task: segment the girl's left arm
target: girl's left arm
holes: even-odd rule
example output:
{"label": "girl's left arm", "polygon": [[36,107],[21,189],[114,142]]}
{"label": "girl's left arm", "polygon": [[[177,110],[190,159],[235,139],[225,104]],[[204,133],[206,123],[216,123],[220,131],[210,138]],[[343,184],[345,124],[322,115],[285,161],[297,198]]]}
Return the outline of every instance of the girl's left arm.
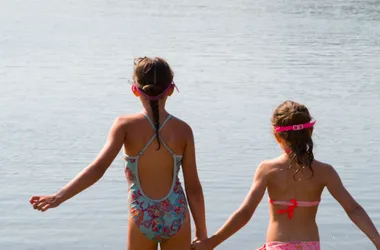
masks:
{"label": "girl's left arm", "polygon": [[366,234],[369,239],[373,242],[377,249],[380,249],[380,235],[372,221],[362,206],[357,203],[356,201],[347,190],[343,184],[340,177],[336,171],[332,166],[328,166],[328,174],[326,177],[327,181],[328,181],[326,186],[333,197],[338,201],[345,211],[349,217],[362,232]]}
{"label": "girl's left arm", "polygon": [[30,201],[34,208],[43,212],[51,208],[57,207],[57,206],[81,192],[95,183],[102,177],[115,158],[118,154],[124,142],[125,136],[125,130],[126,118],[119,117],[114,122],[111,128],[105,145],[95,160],[57,193],[49,196],[31,196]]}

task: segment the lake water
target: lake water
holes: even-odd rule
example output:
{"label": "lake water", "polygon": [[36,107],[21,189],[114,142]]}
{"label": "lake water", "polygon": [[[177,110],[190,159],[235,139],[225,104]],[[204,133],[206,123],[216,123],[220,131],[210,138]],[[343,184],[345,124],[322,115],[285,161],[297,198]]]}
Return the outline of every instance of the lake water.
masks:
{"label": "lake water", "polygon": [[[168,103],[169,111],[190,123],[196,136],[198,168],[205,195],[209,233],[215,232],[241,203],[249,189],[255,169],[261,160],[277,156],[281,152],[271,134],[270,117],[275,107],[284,100],[291,99],[306,104],[318,122],[315,129],[316,159],[328,162],[336,167],[349,191],[363,206],[379,228],[380,224],[380,164],[380,0],[318,0],[268,0],[150,1],[85,0],[81,1],[41,0],[31,1],[1,0],[0,7],[0,250],[125,249],[127,224],[127,186],[125,182],[121,154],[114,162],[100,182],[60,207],[42,214],[32,210],[28,202],[30,195],[49,194],[58,190],[94,159],[105,141],[108,130],[117,115],[140,111],[141,106],[130,92],[129,80],[133,69],[133,58],[139,56],[161,56],[167,59],[175,73],[175,80],[180,90]],[[354,225],[326,191],[323,196],[318,218],[323,249],[374,249],[370,242]],[[253,249],[264,244],[268,217],[266,196],[249,224],[217,249]]]}

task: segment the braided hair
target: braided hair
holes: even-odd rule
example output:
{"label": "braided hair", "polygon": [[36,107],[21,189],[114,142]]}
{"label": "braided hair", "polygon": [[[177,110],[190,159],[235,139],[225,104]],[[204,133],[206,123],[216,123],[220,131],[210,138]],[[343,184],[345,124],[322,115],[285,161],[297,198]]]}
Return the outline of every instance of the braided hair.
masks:
{"label": "braided hair", "polygon": [[[164,92],[172,82],[174,76],[172,71],[168,63],[163,59],[158,57],[152,58],[146,57],[135,59],[135,68],[133,76],[137,88],[144,93],[149,96],[158,96]],[[158,145],[157,150],[159,150],[161,145],[159,135],[159,130],[160,126],[159,119],[159,100],[150,100],[150,104],[153,116],[154,125],[156,130],[156,134]]]}

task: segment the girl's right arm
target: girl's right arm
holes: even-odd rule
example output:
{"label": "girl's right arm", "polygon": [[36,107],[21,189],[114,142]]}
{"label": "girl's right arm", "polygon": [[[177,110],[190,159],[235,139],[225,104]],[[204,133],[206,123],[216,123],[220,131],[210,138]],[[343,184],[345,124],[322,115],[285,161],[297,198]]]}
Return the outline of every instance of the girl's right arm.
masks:
{"label": "girl's right arm", "polygon": [[124,142],[125,136],[125,118],[117,118],[115,121],[109,133],[107,141],[105,145],[96,159],[70,182],[57,193],[53,195],[45,196],[34,196],[29,199],[34,208],[43,212],[50,208],[56,207],[65,201],[71,198],[97,182],[104,174],[119,152]]}
{"label": "girl's right arm", "polygon": [[194,221],[195,225],[195,241],[199,240],[203,240],[207,238],[207,231],[205,215],[205,205],[202,187],[199,180],[196,163],[196,155],[195,151],[194,138],[192,130],[187,124],[187,127],[185,132],[186,140],[186,144],[183,157],[182,163],[183,173],[185,185],[186,194]]}
{"label": "girl's right arm", "polygon": [[366,212],[354,199],[346,189],[343,184],[338,174],[333,167],[329,166],[329,175],[328,181],[326,186],[331,194],[340,204],[342,206],[349,217],[360,230],[367,235],[367,236],[374,244],[380,250],[380,236],[376,228],[370,218]]}

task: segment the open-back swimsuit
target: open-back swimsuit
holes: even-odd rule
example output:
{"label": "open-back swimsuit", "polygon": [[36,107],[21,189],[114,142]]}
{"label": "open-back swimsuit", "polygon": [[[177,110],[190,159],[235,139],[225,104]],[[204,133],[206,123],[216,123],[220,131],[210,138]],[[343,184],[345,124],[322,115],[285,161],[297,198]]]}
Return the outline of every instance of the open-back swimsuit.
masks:
{"label": "open-back swimsuit", "polygon": [[[183,157],[181,155],[177,155],[169,148],[160,135],[159,136],[160,141],[173,158],[173,175],[172,184],[169,192],[163,199],[151,199],[146,196],[143,191],[140,184],[138,168],[138,161],[156,137],[156,133],[155,133],[143,149],[135,156],[124,155],[126,163],[125,166],[125,175],[131,184],[129,188],[129,201],[130,205],[129,212],[130,216],[145,236],[150,239],[157,242],[162,242],[168,239],[177,233],[183,224],[188,210],[186,198],[178,176]],[[168,116],[159,128],[159,132],[173,116],[169,115]],[[149,122],[154,130],[156,132],[155,126],[149,117],[143,113],[143,114]],[[160,167],[158,162],[157,167]]]}

